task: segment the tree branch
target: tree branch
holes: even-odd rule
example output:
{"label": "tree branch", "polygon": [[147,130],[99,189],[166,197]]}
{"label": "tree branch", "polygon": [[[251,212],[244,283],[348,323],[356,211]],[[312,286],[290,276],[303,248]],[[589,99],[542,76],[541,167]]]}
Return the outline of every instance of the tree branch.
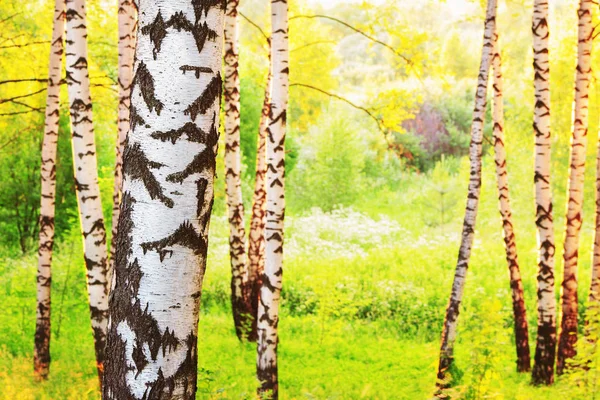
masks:
{"label": "tree branch", "polygon": [[400,143],[394,143],[389,131],[383,124],[383,120],[375,115],[370,109],[359,105],[344,97],[337,94],[332,93],[311,85],[302,83],[291,83],[289,87],[301,87],[313,90],[330,97],[341,101],[356,109],[361,111],[368,115],[377,125],[378,129],[383,135],[389,150],[392,150],[396,156],[400,159],[407,156],[412,156],[412,154],[408,153]]}
{"label": "tree branch", "polygon": [[22,79],[13,79],[0,81],[0,85],[12,83],[32,82],[48,82],[48,80],[46,79],[29,78],[26,78]]}
{"label": "tree branch", "polygon": [[245,15],[241,12],[238,11],[238,14],[247,22],[258,30],[265,39],[270,47],[271,41],[271,40],[270,36],[266,34],[266,33],[260,26]]}
{"label": "tree branch", "polygon": [[293,52],[312,46],[322,44],[337,44],[337,42],[332,40],[318,40],[320,41],[316,41],[305,44],[297,47],[289,51],[291,52],[289,53]]}
{"label": "tree branch", "polygon": [[325,15],[317,14],[315,15],[296,15],[289,18],[291,22],[291,20],[303,18],[306,19],[325,19],[333,21],[346,27],[368,39],[373,42],[378,44],[388,49],[401,58],[405,61],[408,65],[413,66],[413,62],[407,57],[402,54],[394,48],[388,44],[378,39],[355,27],[337,18]]}
{"label": "tree branch", "polygon": [[38,41],[36,42],[31,42],[23,44],[17,44],[2,46],[0,46],[0,49],[17,48],[27,47],[40,44],[45,44],[52,43],[49,41]]}
{"label": "tree branch", "polygon": [[4,99],[0,99],[0,104],[6,103],[9,102],[14,102],[14,100],[16,100],[33,96],[41,93],[46,91],[47,89],[48,88],[43,88],[39,90],[38,91],[23,95],[16,96],[11,98]]}

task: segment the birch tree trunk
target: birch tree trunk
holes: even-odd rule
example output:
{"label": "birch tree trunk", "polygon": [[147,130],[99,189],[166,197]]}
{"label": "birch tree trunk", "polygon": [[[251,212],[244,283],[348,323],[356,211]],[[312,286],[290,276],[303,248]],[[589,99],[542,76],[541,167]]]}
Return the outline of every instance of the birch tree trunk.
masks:
{"label": "birch tree trunk", "polygon": [[273,79],[272,84],[270,118],[268,139],[266,145],[266,161],[267,165],[266,180],[267,187],[266,204],[265,247],[265,264],[259,301],[257,329],[258,333],[257,377],[261,384],[258,395],[270,395],[272,399],[277,400],[279,395],[277,360],[279,310],[280,296],[282,285],[285,196],[284,186],[285,180],[285,142],[287,109],[289,93],[289,59],[288,36],[288,6],[286,0],[271,0],[272,43],[271,54]]}
{"label": "birch tree trunk", "polygon": [[121,194],[122,178],[122,158],[125,142],[130,124],[130,92],[133,75],[133,62],[135,53],[136,27],[136,7],[132,0],[119,0],[119,14],[118,18],[119,28],[119,79],[118,134],[116,148],[116,157],[114,173],[113,207],[112,214],[112,237],[110,251],[109,271],[108,274],[110,284],[114,266],[116,237],[118,228],[119,209],[122,193]]}
{"label": "birch tree trunk", "polygon": [[551,137],[550,126],[550,85],[549,52],[548,0],[534,0],[534,5],[532,27],[533,37],[535,105],[533,126],[535,137],[535,172],[536,222],[538,234],[539,253],[538,260],[538,332],[534,367],[532,371],[532,380],[534,384],[552,384],[554,380],[554,364],[556,349],[556,306],[554,286],[554,266],[555,244],[553,227],[552,200],[550,182]]}
{"label": "birch tree trunk", "polygon": [[248,254],[248,282],[251,312],[253,316],[251,328],[248,336],[248,340],[253,341],[257,341],[257,319],[258,307],[262,282],[262,277],[264,273],[265,251],[266,198],[266,174],[267,170],[266,159],[266,141],[268,134],[269,128],[271,80],[272,80],[271,68],[269,68],[261,117],[259,126],[256,161],[255,185],[254,190],[252,212],[249,235]]}
{"label": "birch tree trunk", "polygon": [[593,26],[592,21],[592,10],[595,6],[593,0],[580,0],[578,12],[578,53],[575,83],[575,94],[573,114],[573,124],[571,142],[571,158],[569,182],[569,196],[566,219],[566,233],[564,247],[564,274],[562,286],[562,308],[561,331],[559,338],[557,361],[557,373],[562,374],[566,367],[566,360],[572,358],[576,355],[575,346],[577,342],[578,315],[577,270],[580,230],[581,230],[585,167],[587,145],[589,92],[591,73],[591,61]]}
{"label": "birch tree trunk", "polygon": [[71,116],[73,161],[80,218],[84,242],[84,254],[87,271],[87,280],[92,326],[94,333],[96,358],[99,376],[102,381],[105,342],[108,319],[108,295],[106,235],[98,182],[96,151],[92,119],[92,107],[87,57],[87,33],[85,0],[67,0],[66,23],[66,72]]}
{"label": "birch tree trunk", "polygon": [[[446,388],[452,378],[446,374],[453,364],[453,352],[457,329],[457,322],[465,285],[465,280],[473,242],[481,185],[482,151],[483,131],[486,107],[487,86],[493,53],[497,3],[496,0],[488,0],[481,60],[477,86],[471,131],[470,158],[470,177],[462,236],[451,294],[446,313],[443,329],[437,378],[437,385],[440,390]],[[443,393],[438,390],[438,396],[443,397]]]}
{"label": "birch tree trunk", "polygon": [[597,310],[600,305],[600,140],[598,140],[597,151],[596,180],[596,205],[595,228],[595,234],[593,248],[592,271],[589,298],[589,307],[593,307]]}
{"label": "birch tree trunk", "polygon": [[194,399],[197,385],[197,344],[199,304],[206,263],[209,223],[213,202],[216,155],[218,140],[220,95],[222,90],[221,67],[225,2],[218,0],[144,0],[139,3],[139,24],[134,81],[131,96],[131,126],[124,152],[123,191],[117,240],[114,288],[111,294],[111,317],[107,349],[106,382],[103,389],[104,399]]}
{"label": "birch tree trunk", "polygon": [[56,188],[56,164],[60,103],[60,85],[63,53],[64,47],[63,43],[65,31],[65,0],[56,0],[53,18],[53,30],[49,62],[49,70],[44,135],[42,147],[41,178],[41,200],[38,263],[37,286],[37,306],[34,357],[34,373],[37,379],[47,379],[51,360],[50,354],[51,322],[51,269],[54,235],[55,202]]}
{"label": "birch tree trunk", "polygon": [[225,122],[225,177],[230,234],[229,238],[230,258],[232,274],[231,289],[232,308],[236,333],[240,340],[245,339],[252,324],[253,316],[249,305],[248,276],[246,261],[246,247],[244,213],[241,183],[240,117],[240,82],[238,70],[238,0],[227,0],[227,6],[225,18],[224,39],[225,53],[224,57],[225,67],[224,96]]}
{"label": "birch tree trunk", "polygon": [[499,197],[499,207],[503,225],[503,229],[506,252],[506,259],[508,264],[513,304],[513,310],[515,326],[515,338],[517,358],[517,372],[529,372],[531,368],[528,327],[523,286],[518,260],[516,241],[514,230],[509,191],[506,150],[504,143],[504,120],[502,64],[500,51],[498,34],[496,32],[494,40],[493,68],[494,72],[493,85],[494,92],[493,107],[493,116],[494,126],[493,130],[496,172]]}

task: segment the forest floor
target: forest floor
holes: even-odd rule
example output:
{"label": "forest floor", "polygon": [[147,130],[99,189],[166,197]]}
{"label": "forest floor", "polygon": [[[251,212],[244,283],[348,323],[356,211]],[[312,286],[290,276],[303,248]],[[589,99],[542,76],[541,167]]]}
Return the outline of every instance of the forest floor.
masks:
{"label": "forest floor", "polygon": [[[280,382],[282,399],[428,399],[433,392],[440,332],[454,267],[454,257],[459,235],[437,235],[437,227],[417,236],[394,218],[377,217],[349,209],[341,209],[330,213],[315,212],[288,220],[288,241],[280,334]],[[0,266],[0,400],[99,399],[87,302],[80,239],[72,236],[59,244],[53,265],[52,363],[50,380],[41,384],[34,381],[32,375],[32,359],[35,318],[35,256],[4,257]],[[575,395],[569,378],[561,378],[553,388],[532,388],[529,375],[515,373],[510,294],[500,233],[496,232],[491,239],[477,242],[460,321],[456,360],[462,376],[456,387],[456,398],[475,399],[485,398],[520,399],[592,398],[589,391],[584,395]],[[211,227],[211,249],[202,298],[202,312],[199,324],[199,358],[198,399],[252,399],[255,388],[255,344],[240,343],[235,336],[229,306],[229,275],[227,253],[227,225],[224,217],[216,217]],[[535,251],[524,253],[525,285],[533,350],[535,330]],[[453,226],[448,231],[460,231]]]}

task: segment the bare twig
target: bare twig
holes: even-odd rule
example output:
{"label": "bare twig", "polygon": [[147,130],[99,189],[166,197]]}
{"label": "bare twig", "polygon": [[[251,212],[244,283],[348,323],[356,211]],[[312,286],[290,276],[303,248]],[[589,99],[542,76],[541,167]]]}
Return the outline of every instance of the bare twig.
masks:
{"label": "bare twig", "polygon": [[373,42],[378,44],[388,49],[401,58],[409,65],[413,67],[413,63],[410,59],[388,44],[376,38],[340,19],[326,15],[316,14],[314,15],[297,15],[290,17],[290,20],[299,19],[324,19],[328,20],[333,21],[346,27],[368,39]]}
{"label": "bare twig", "polygon": [[0,99],[0,104],[6,103],[9,102],[14,102],[14,100],[16,100],[33,96],[41,93],[46,91],[47,89],[48,88],[43,88],[39,90],[38,91],[27,94],[17,96],[10,98],[4,99]]}
{"label": "bare twig", "polygon": [[13,79],[0,81],[0,85],[12,83],[32,82],[37,82],[44,83],[48,81],[47,79],[27,78],[23,79]]}
{"label": "bare twig", "polygon": [[316,41],[305,44],[297,47],[291,50],[290,51],[290,52],[294,52],[311,46],[322,44],[337,44],[337,42],[332,40],[318,40],[320,41]]}
{"label": "bare twig", "polygon": [[0,24],[1,24],[13,18],[22,13],[23,12],[19,12],[14,14],[13,14],[1,20],[0,19]]}
{"label": "bare twig", "polygon": [[0,49],[17,48],[27,47],[40,44],[47,44],[51,42],[49,41],[38,41],[36,42],[32,42],[21,44],[17,44],[2,46],[0,46]]}
{"label": "bare twig", "polygon": [[341,101],[360,111],[364,112],[366,114],[376,123],[379,130],[383,135],[389,150],[392,150],[398,158],[409,157],[413,156],[400,144],[394,142],[390,134],[390,130],[385,127],[383,119],[375,115],[371,109],[358,105],[350,100],[338,94],[332,93],[309,84],[299,83],[291,83],[289,87],[301,87],[313,90],[330,97]]}
{"label": "bare twig", "polygon": [[270,47],[270,43],[271,41],[270,36],[266,34],[264,30],[256,23],[250,19],[245,15],[241,12],[238,12],[239,15],[250,24],[258,30],[265,39],[269,45]]}

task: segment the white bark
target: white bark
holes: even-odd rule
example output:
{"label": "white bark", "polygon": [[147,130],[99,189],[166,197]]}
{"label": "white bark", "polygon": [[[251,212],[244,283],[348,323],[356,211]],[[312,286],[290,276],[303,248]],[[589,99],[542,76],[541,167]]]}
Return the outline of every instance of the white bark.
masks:
{"label": "white bark", "polygon": [[271,114],[267,144],[267,172],[266,177],[267,195],[265,235],[266,240],[265,253],[265,266],[258,310],[258,320],[257,324],[258,340],[257,376],[262,385],[258,393],[271,393],[274,399],[278,399],[278,383],[277,358],[279,307],[282,283],[285,200],[284,184],[285,180],[285,142],[287,110],[289,91],[288,7],[287,0],[271,0],[272,16],[272,48],[271,52],[272,70]]}
{"label": "white bark", "polygon": [[108,319],[108,298],[106,237],[98,179],[96,152],[93,124],[87,56],[87,34],[85,0],[67,0],[66,25],[66,67],[71,119],[73,160],[80,218],[84,242],[84,253],[87,271],[87,282],[93,331],[95,340],[96,356],[100,378],[102,377],[105,341]]}
{"label": "white bark", "polygon": [[172,0],[142,0],[139,5],[139,25],[135,77],[131,95],[132,126],[124,152],[123,192],[117,241],[114,287],[111,297],[111,325],[108,337],[106,379],[104,399],[195,399],[197,372],[197,330],[200,294],[206,263],[209,221],[212,205],[219,118],[219,104],[222,82],[220,75],[222,52],[224,1]]}
{"label": "white bark", "polygon": [[114,269],[115,247],[115,240],[118,228],[119,208],[122,194],[121,190],[122,182],[122,157],[126,139],[130,124],[129,107],[130,109],[130,93],[133,76],[133,64],[135,51],[137,10],[132,0],[119,0],[119,14],[118,18],[119,32],[119,75],[118,79],[119,87],[118,129],[114,178],[112,222],[112,235],[108,276],[111,283],[112,273]]}
{"label": "white bark", "polygon": [[225,139],[225,175],[230,234],[229,239],[232,276],[231,286],[232,294],[232,308],[237,336],[241,339],[247,335],[246,330],[249,320],[253,318],[250,314],[248,290],[248,274],[246,262],[246,247],[244,211],[241,182],[240,116],[240,80],[238,70],[239,61],[238,40],[238,0],[228,0],[225,18],[224,37],[224,58],[225,66],[224,71],[225,77],[224,81]]}
{"label": "white bark", "polygon": [[453,351],[456,338],[458,317],[464,290],[475,230],[475,226],[481,188],[482,150],[483,132],[487,99],[487,88],[493,52],[497,4],[496,0],[488,0],[487,7],[482,51],[471,130],[471,140],[469,156],[470,160],[470,176],[461,243],[457,262],[452,290],[446,312],[442,336],[438,374],[438,388],[443,389],[447,382],[447,372],[453,362]]}
{"label": "white bark", "polygon": [[44,135],[42,147],[41,178],[41,197],[37,287],[37,305],[34,362],[34,370],[37,377],[44,379],[48,376],[50,363],[51,311],[51,267],[55,228],[56,164],[60,103],[60,85],[64,45],[63,43],[65,31],[65,0],[56,0],[53,18],[53,30],[49,61],[49,68]]}
{"label": "white bark", "polygon": [[573,122],[571,142],[571,162],[570,166],[568,202],[566,218],[566,233],[564,245],[564,274],[562,286],[562,317],[557,360],[557,373],[563,373],[566,360],[575,356],[575,346],[577,342],[578,320],[577,268],[580,232],[582,221],[586,152],[587,146],[589,92],[591,76],[591,61],[593,26],[592,19],[592,11],[596,6],[592,0],[580,0],[578,12],[578,52],[575,83],[575,96],[573,108]]}
{"label": "white bark", "polygon": [[538,259],[538,330],[535,363],[532,373],[534,383],[542,383],[551,384],[554,379],[553,375],[556,346],[556,305],[554,289],[554,266],[555,244],[553,225],[552,200],[550,181],[551,134],[550,129],[550,84],[549,53],[548,0],[534,0],[533,23],[534,80],[535,96],[536,100],[534,114],[535,154],[535,174],[536,220],[538,235],[539,254]]}

